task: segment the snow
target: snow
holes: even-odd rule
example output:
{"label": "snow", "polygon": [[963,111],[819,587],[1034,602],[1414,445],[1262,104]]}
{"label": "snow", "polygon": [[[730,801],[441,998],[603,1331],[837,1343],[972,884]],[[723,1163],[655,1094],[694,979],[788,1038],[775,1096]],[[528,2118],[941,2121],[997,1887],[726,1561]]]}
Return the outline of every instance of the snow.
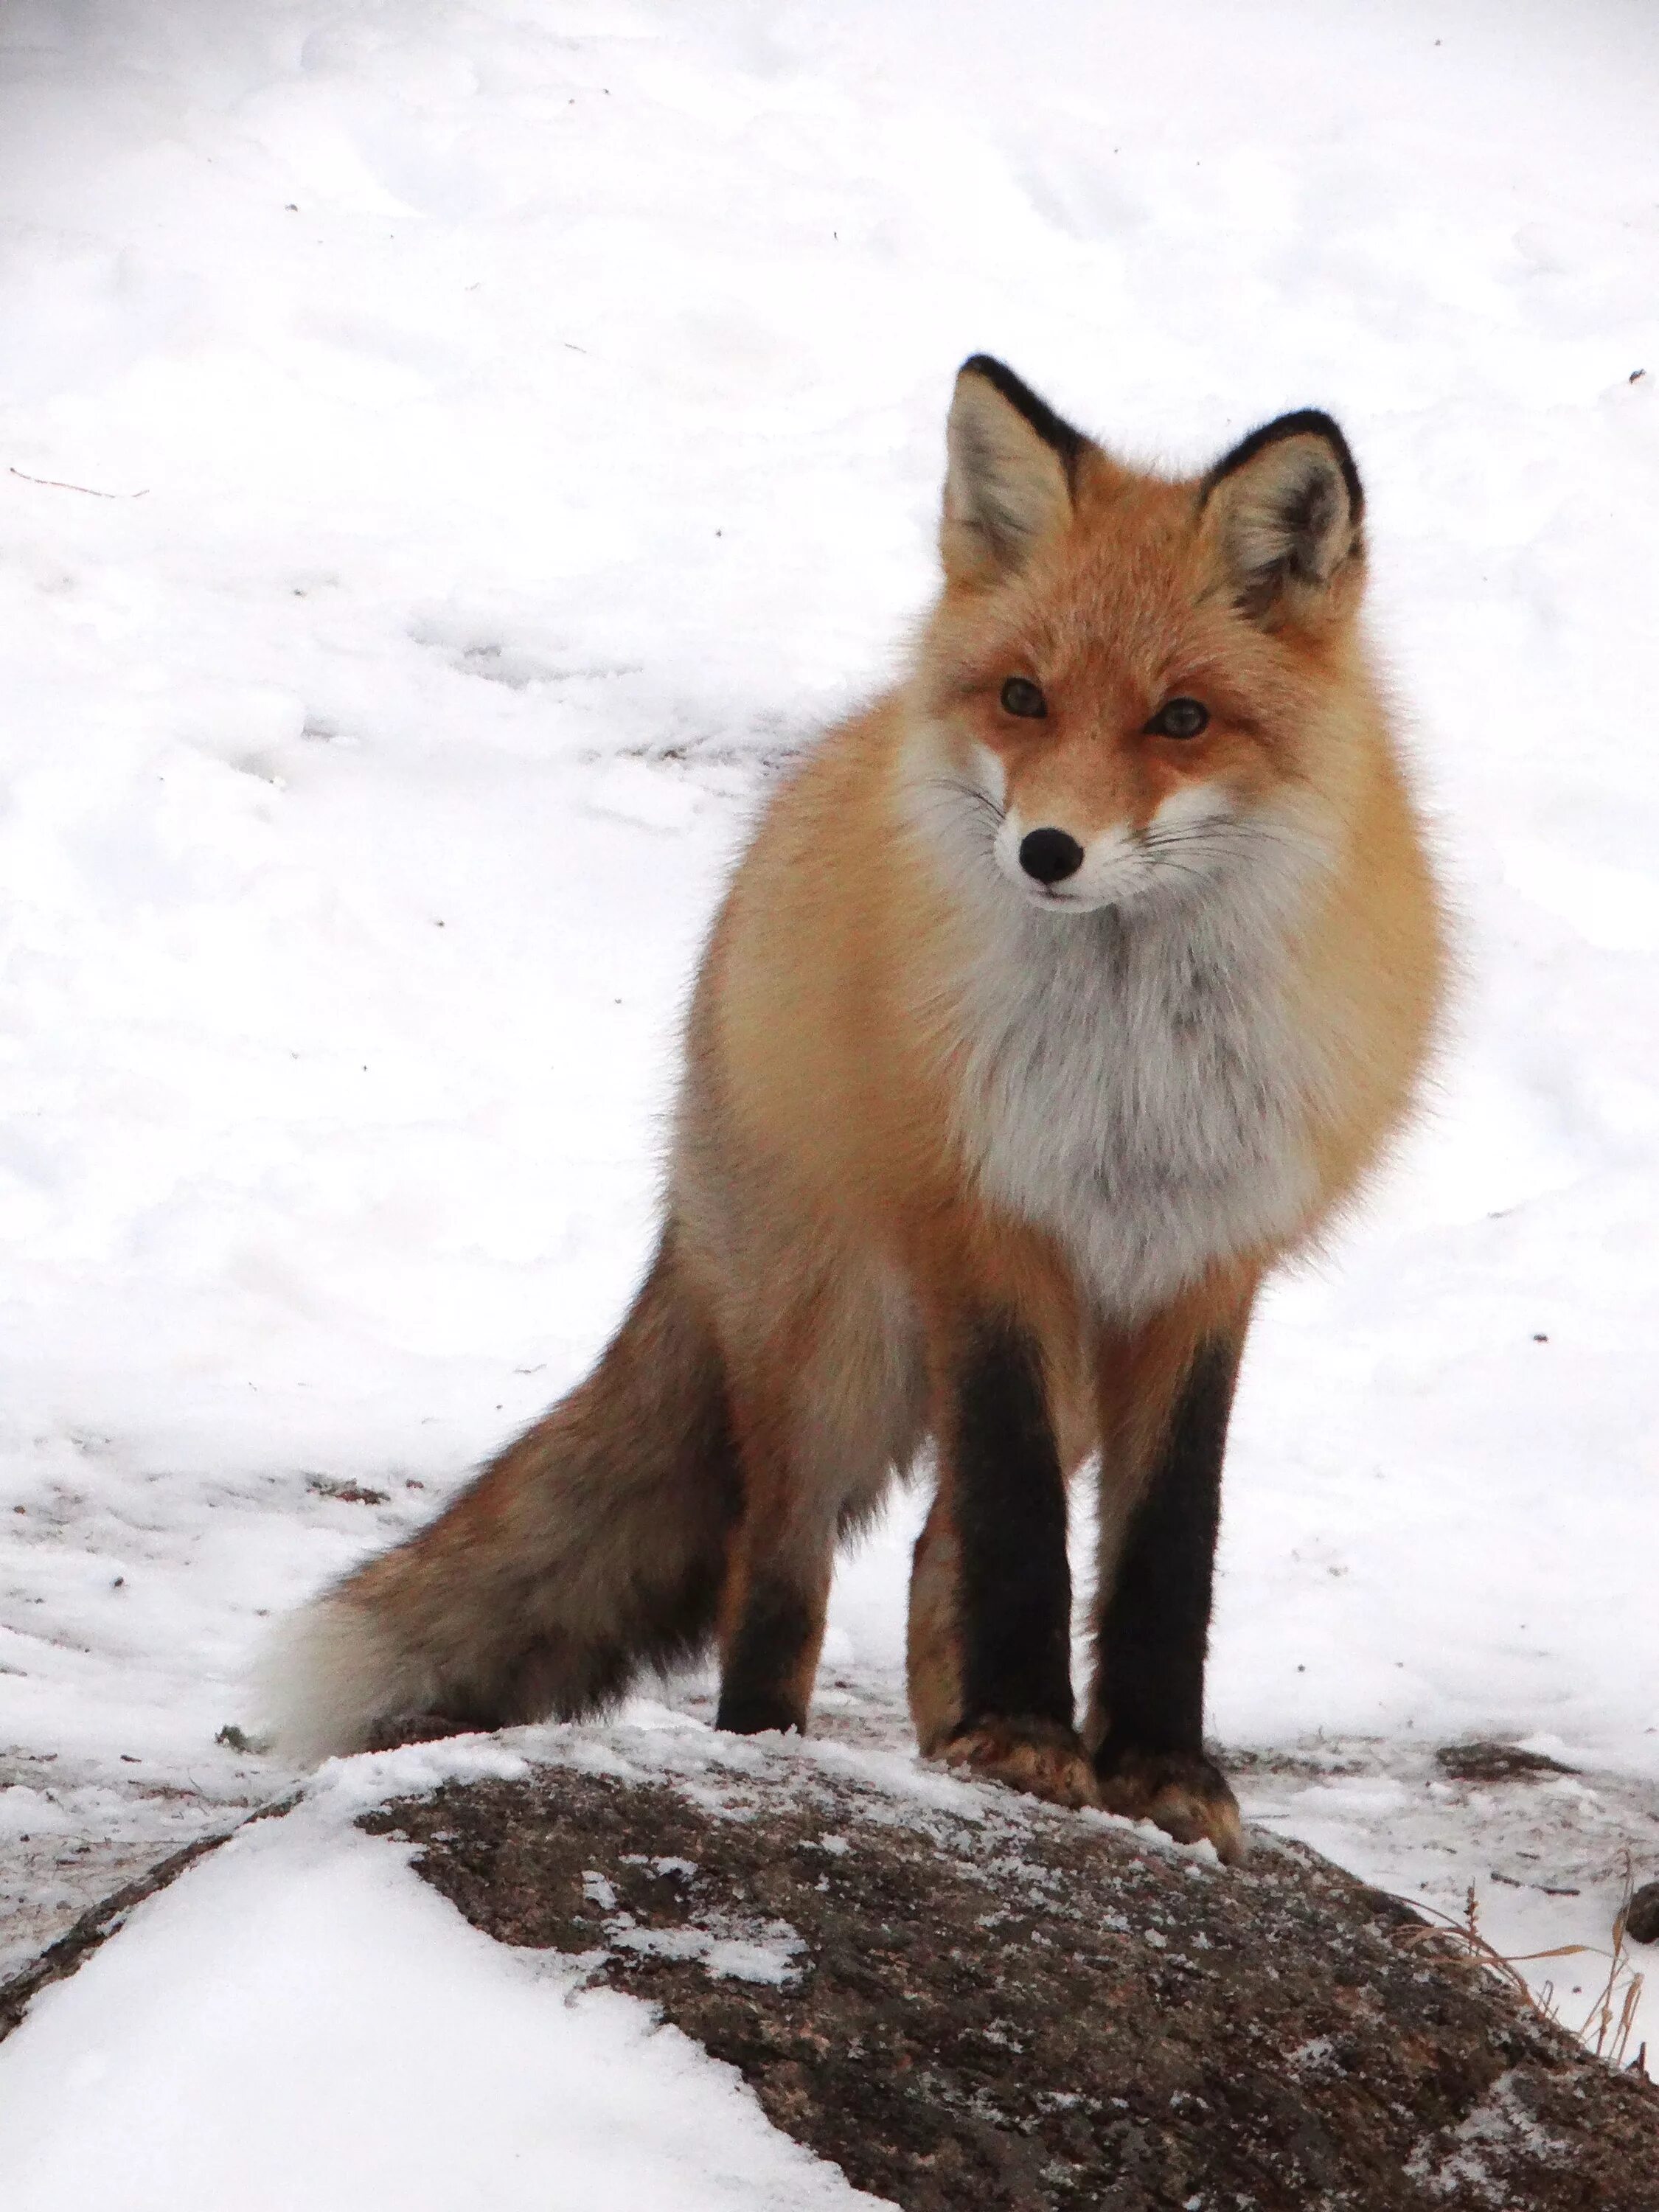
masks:
{"label": "snow", "polygon": [[297,2203],[491,2207],[491,2212],[848,2212],[879,2203],[772,2128],[739,2077],[633,2000],[583,1987],[580,1963],[508,1948],[475,1930],[406,1867],[404,1852],[331,1819],[326,1801],[285,1820],[254,1824],[155,1900],[76,1978],[43,1995],[8,2048],[0,2099],[0,2195],[12,2212],[56,2212],[80,2203],[119,2212],[229,2204],[258,2212]]}
{"label": "snow", "polygon": [[[1376,631],[1407,720],[1460,918],[1461,1000],[1428,1116],[1359,1218],[1267,1303],[1246,1363],[1227,1497],[1211,1717],[1260,1818],[1454,1911],[1471,1881],[1502,1948],[1607,1941],[1627,1852],[1659,1872],[1658,1429],[1659,793],[1651,517],[1659,507],[1659,213],[1651,176],[1659,22],[1640,0],[1125,4],[1054,0],[1037,20],[987,5],[550,0],[13,0],[0,22],[0,1882],[15,1959],[133,1869],[287,1784],[218,1731],[252,1724],[242,1669],[268,1618],[428,1514],[471,1467],[580,1373],[613,1323],[647,1251],[678,1014],[702,928],[772,762],[890,675],[930,590],[943,410],[957,362],[988,349],[1130,453],[1193,465],[1282,407],[1326,404],[1349,430],[1369,485]],[[908,1498],[838,1578],[821,1708],[827,1742],[907,1759],[899,1705]],[[1471,1735],[1520,1737],[1582,1772],[1543,1784],[1448,1784],[1431,1749]],[[327,1894],[373,1893],[375,1957],[425,1905],[341,1850]],[[82,2039],[143,1915],[39,2013]],[[250,1839],[212,1880],[285,1889],[276,1844]],[[478,1963],[473,2019],[545,1996]]]}

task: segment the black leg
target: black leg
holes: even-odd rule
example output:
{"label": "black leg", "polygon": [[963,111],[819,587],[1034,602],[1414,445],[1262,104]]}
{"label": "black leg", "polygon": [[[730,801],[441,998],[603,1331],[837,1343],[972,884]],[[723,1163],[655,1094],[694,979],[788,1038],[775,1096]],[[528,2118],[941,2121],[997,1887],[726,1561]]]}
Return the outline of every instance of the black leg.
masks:
{"label": "black leg", "polygon": [[827,1510],[815,1510],[811,1469],[789,1443],[790,1414],[778,1391],[751,1378],[742,1388],[727,1377],[743,1486],[743,1511],[729,1545],[720,1609],[721,1684],[715,1724],[722,1729],[742,1734],[805,1729],[823,1632],[833,1558],[834,1522]]}
{"label": "black leg", "polygon": [[1203,1753],[1204,1685],[1224,1451],[1241,1349],[1240,1341],[1210,1340],[1200,1346],[1186,1373],[1159,1453],[1130,1521],[1111,1588],[1102,1594],[1097,1638],[1095,1766],[1107,1808],[1155,1820],[1182,1841],[1209,1837],[1224,1860],[1243,1856],[1237,1803],[1223,1774]]}
{"label": "black leg", "polygon": [[723,1667],[716,1727],[732,1733],[750,1734],[770,1730],[805,1730],[807,1690],[822,1635],[821,1607],[816,1609],[803,1593],[779,1581],[765,1580],[752,1586]]}
{"label": "black leg", "polygon": [[1200,1346],[1176,1403],[1162,1452],[1132,1518],[1112,1589],[1103,1595],[1098,1643],[1102,1690],[1109,1722],[1098,1755],[1103,1766],[1121,1751],[1200,1752],[1202,1744],[1203,1696],[1223,1456],[1238,1361],[1237,1346],[1212,1342]]}
{"label": "black leg", "polygon": [[1065,1492],[1036,1345],[1007,1323],[986,1323],[974,1332],[964,1345],[956,1400],[954,1435],[944,1440],[942,1479],[949,1483],[959,1553],[958,1622],[963,1728],[970,1729],[1002,1717],[1038,1720],[1069,1731],[1074,1720],[1069,1655],[1071,1592]]}

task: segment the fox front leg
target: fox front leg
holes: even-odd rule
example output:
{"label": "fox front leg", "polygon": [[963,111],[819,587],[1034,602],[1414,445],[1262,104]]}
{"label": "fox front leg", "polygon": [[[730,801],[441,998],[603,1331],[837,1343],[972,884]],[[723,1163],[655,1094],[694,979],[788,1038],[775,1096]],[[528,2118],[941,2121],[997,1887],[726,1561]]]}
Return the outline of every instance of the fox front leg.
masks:
{"label": "fox front leg", "polygon": [[1036,1345],[1014,1325],[994,1317],[963,1329],[945,1366],[938,1422],[939,1489],[916,1551],[911,1585],[908,1671],[911,1707],[922,1753],[1054,1802],[1075,1807],[1097,1802],[1094,1776],[1075,1726],[1070,1665],[1070,1591],[1065,1487]]}
{"label": "fox front leg", "polygon": [[1224,1863],[1237,1863],[1245,1856],[1240,1813],[1231,1787],[1203,1747],[1204,1686],[1224,1443],[1249,1310],[1247,1299],[1230,1313],[1168,1316],[1132,1341],[1106,1347],[1102,1358],[1103,1445],[1095,1679],[1087,1730],[1103,1808],[1130,1817],[1149,1819],[1182,1842],[1210,1839]]}

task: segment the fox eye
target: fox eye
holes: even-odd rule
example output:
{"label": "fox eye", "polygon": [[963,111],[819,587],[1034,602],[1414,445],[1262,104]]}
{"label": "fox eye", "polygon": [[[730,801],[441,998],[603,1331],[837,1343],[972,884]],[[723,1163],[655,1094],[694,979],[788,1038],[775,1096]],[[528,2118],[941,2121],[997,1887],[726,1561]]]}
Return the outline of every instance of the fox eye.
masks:
{"label": "fox eye", "polygon": [[1145,734],[1155,734],[1178,739],[1191,739],[1201,733],[1210,720],[1208,709],[1198,700],[1187,696],[1179,696],[1167,702],[1146,726]]}
{"label": "fox eye", "polygon": [[1023,718],[1043,718],[1047,713],[1046,699],[1040,687],[1030,680],[1018,677],[1011,677],[1001,685],[1000,703],[1006,712]]}

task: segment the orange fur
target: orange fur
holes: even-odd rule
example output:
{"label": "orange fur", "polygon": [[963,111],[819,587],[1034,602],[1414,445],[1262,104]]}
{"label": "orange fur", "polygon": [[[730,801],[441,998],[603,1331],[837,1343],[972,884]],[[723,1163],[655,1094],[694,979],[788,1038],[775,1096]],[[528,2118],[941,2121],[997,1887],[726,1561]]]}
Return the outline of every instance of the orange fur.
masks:
{"label": "orange fur", "polygon": [[[979,364],[959,380],[943,530],[945,586],[904,684],[817,745],[775,795],[717,919],[692,1004],[669,1191],[667,1242],[650,1291],[597,1374],[429,1528],[326,1598],[327,1744],[349,1749],[404,1705],[483,1720],[588,1710],[643,1662],[716,1637],[749,1725],[804,1723],[837,1535],[870,1514],[930,1433],[944,1437],[965,1345],[989,1313],[1034,1345],[1061,1470],[1102,1451],[1103,1581],[1170,1429],[1197,1346],[1241,1343],[1256,1284],[1347,1201],[1408,1108],[1433,1029],[1442,971],[1439,905],[1358,619],[1364,565],[1358,518],[1318,432],[1285,436],[1210,480],[1166,480],[1041,434]],[[1075,1802],[1081,1753],[1035,1724],[977,1752],[963,1728],[957,1480],[945,1449],[935,1515],[919,1551],[911,1620],[911,1694],[923,1746]],[[1231,1039],[1211,1100],[1203,1068],[1214,1040],[1152,1002],[1188,958],[1185,915],[1212,933],[1216,961],[1243,960],[1273,1036]],[[1049,915],[992,838],[1053,823],[1123,872],[1123,901]],[[1091,1111],[1103,1085],[1121,1086],[1125,1158],[1103,1160],[1097,1220],[1066,1102]],[[1052,1048],[1085,1056],[1056,1075],[1026,979],[1052,952],[1073,965]],[[664,1334],[679,1377],[642,1404],[633,1342],[643,1324]],[[1162,702],[1199,699],[1210,721],[1193,739],[1148,733]],[[1268,1073],[1294,1063],[1259,1131],[1249,1120],[1257,1046]],[[1085,942],[1127,980],[1091,1014]],[[1040,687],[1047,714],[1023,718],[999,703],[1011,676]],[[1124,1802],[1157,1812],[1176,1786],[1162,1771]],[[1184,1799],[1168,1824],[1234,1833]],[[1097,1684],[1091,1740],[1105,1729],[1110,1686]],[[1227,1154],[1234,1123],[1268,1166]],[[1137,952],[1152,913],[1164,951]],[[1245,920],[1209,921],[1224,893]]]}

